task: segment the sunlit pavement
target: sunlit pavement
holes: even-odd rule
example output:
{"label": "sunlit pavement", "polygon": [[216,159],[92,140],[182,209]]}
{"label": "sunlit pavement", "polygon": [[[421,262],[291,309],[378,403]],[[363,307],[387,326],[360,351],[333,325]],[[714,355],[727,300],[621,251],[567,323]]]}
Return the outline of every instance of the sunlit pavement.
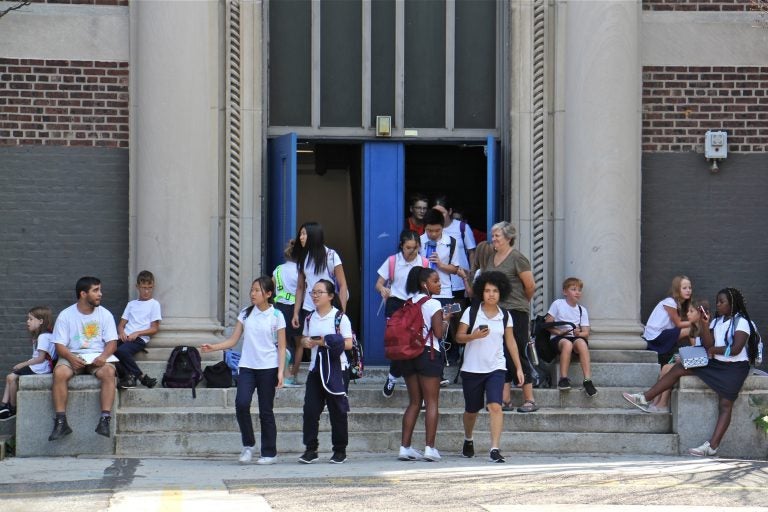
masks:
{"label": "sunlit pavement", "polygon": [[612,456],[565,456],[507,455],[507,464],[490,464],[484,456],[468,459],[444,452],[442,462],[398,462],[393,454],[351,454],[345,465],[327,464],[330,454],[321,452],[321,458],[312,465],[297,464],[297,454],[282,455],[273,466],[238,465],[235,458],[183,459],[155,458],[129,459],[95,458],[9,458],[0,462],[0,508],[3,512],[54,511],[80,509],[91,511],[130,512],[174,511],[185,512],[201,511],[212,512],[281,510],[415,510],[424,511],[485,510],[494,512],[607,510],[611,512],[677,510],[685,512],[722,510],[767,511],[764,489],[768,489],[768,462],[684,457]]}

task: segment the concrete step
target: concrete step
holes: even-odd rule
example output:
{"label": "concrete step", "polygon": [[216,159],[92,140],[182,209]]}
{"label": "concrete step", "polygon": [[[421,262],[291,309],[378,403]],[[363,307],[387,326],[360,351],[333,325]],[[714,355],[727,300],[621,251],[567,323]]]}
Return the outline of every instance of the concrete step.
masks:
{"label": "concrete step", "polygon": [[[501,449],[509,461],[514,460],[515,453],[539,453],[562,454],[570,453],[678,455],[678,436],[674,434],[618,433],[527,432],[505,430],[502,436]],[[231,455],[234,462],[242,447],[240,434],[236,432],[179,432],[171,434],[158,433],[138,434],[117,434],[116,439],[116,456],[144,456],[162,454],[176,456]],[[398,429],[387,432],[356,432],[350,435],[348,449],[351,457],[357,452],[381,452],[383,457],[396,457],[402,435]],[[278,433],[278,457],[282,463],[293,463],[304,449],[301,432],[282,432]],[[463,431],[439,429],[436,444],[443,457],[458,457],[463,443]],[[473,432],[477,457],[484,457],[489,447],[489,432],[477,429]],[[317,463],[325,463],[330,456],[330,432],[321,432],[319,436],[321,456]],[[421,450],[424,445],[424,431],[416,430],[413,436],[413,445]],[[256,435],[257,447],[260,438]]]}
{"label": "concrete step", "polygon": [[[505,428],[510,431],[549,432],[610,432],[633,433],[667,433],[671,431],[672,419],[670,414],[645,414],[638,410],[623,409],[542,409],[534,413],[506,413],[505,418]],[[232,408],[212,407],[203,409],[173,408],[121,408],[117,413],[116,424],[119,433],[200,432],[216,432],[239,431]],[[349,431],[353,433],[360,432],[382,432],[398,430],[402,425],[403,410],[370,408],[357,408],[349,412],[348,419]],[[274,412],[279,431],[302,431],[302,410],[298,408],[276,408]],[[463,409],[451,409],[441,408],[439,429],[458,430],[463,428]],[[484,413],[478,416],[477,429],[488,430],[489,415]],[[325,412],[321,418],[320,427],[323,432],[331,427]],[[253,413],[254,428],[258,430],[258,413]]]}
{"label": "concrete step", "polygon": [[[659,367],[655,360],[650,362],[617,361],[613,362],[607,361],[601,362],[593,360],[592,367],[593,382],[599,387],[634,386],[649,387],[658,379]],[[388,367],[380,367],[365,367],[364,377],[350,384],[366,384],[382,386],[388,374]],[[160,380],[165,370],[165,362],[155,361],[147,361],[139,363],[143,372]],[[583,374],[579,363],[575,362],[569,366],[569,377],[574,384],[579,385],[583,379]],[[456,365],[445,368],[445,375],[452,383],[459,369]],[[299,380],[303,383],[306,377],[308,365],[304,364],[299,372]],[[558,366],[554,364],[548,368],[555,384],[557,378]],[[207,387],[204,379],[200,382],[199,387]],[[202,364],[204,368],[208,364]],[[645,354],[644,350],[641,354]],[[158,387],[162,384],[158,383]]]}
{"label": "concrete step", "polygon": [[[191,390],[158,388],[149,389],[139,388],[119,391],[119,408],[154,407],[160,408],[173,407],[184,407],[190,409],[210,407],[223,407],[234,408],[236,392],[236,388],[196,388],[197,398],[192,398]],[[534,396],[538,405],[543,408],[585,408],[589,409],[610,408],[624,408],[629,407],[620,394],[625,391],[635,392],[642,388],[634,387],[600,387],[596,396],[591,398],[581,389],[574,387],[571,391],[563,392],[556,389],[534,389]],[[385,398],[377,382],[377,385],[363,384],[351,384],[349,392],[350,406],[354,409],[359,407],[392,408],[402,411],[408,404],[407,388],[398,384],[391,398]],[[305,387],[277,389],[275,401],[275,407],[303,407]],[[440,408],[464,408],[463,392],[460,385],[452,385],[440,391]],[[512,388],[512,404],[522,404],[522,393],[520,389]],[[257,409],[257,398],[255,394],[251,404]]]}

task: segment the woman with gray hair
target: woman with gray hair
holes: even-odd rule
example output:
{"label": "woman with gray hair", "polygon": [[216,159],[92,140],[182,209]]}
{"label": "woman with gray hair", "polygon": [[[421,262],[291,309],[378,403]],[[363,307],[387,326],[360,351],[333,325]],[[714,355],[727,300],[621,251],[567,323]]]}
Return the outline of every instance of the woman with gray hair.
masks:
{"label": "woman with gray hair", "polygon": [[[529,260],[517,250],[513,248],[516,237],[516,228],[509,222],[503,221],[493,225],[491,229],[491,242],[495,251],[486,268],[487,271],[498,271],[503,273],[510,282],[511,290],[507,298],[498,305],[510,312],[513,323],[513,331],[521,361],[525,356],[526,352],[525,348],[529,340],[529,329],[530,301],[534,294],[536,287]],[[522,385],[523,395],[523,405],[517,408],[518,412],[534,412],[538,409],[533,396],[533,387],[530,366],[523,364],[524,382],[516,382],[517,385]],[[505,347],[505,355],[507,362],[507,370],[503,398],[503,410],[512,411],[510,383],[516,381],[515,365]]]}

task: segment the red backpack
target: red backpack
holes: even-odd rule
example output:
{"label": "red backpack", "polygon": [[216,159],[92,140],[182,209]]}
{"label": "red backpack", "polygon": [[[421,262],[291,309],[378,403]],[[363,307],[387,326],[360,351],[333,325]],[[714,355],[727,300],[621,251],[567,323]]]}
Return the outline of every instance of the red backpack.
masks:
{"label": "red backpack", "polygon": [[422,314],[422,306],[430,297],[426,296],[415,303],[409,298],[399,310],[395,311],[387,321],[384,337],[385,356],[391,360],[407,360],[416,358],[422,353],[427,340],[432,338],[431,326],[426,341],[423,335],[424,320]]}

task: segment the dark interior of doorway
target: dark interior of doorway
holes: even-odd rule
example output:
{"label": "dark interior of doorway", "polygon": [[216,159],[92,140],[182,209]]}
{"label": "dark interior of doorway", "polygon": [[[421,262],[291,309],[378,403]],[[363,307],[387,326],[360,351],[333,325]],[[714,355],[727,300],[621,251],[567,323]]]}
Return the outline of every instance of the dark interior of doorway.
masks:
{"label": "dark interior of doorway", "polygon": [[[361,246],[361,144],[319,143],[308,141],[299,141],[297,160],[297,226],[309,221],[319,222],[323,228],[326,246],[337,251],[341,258],[350,293],[347,312],[355,332],[360,332]],[[305,350],[305,361],[309,356]]]}
{"label": "dark interior of doorway", "polygon": [[453,210],[461,212],[469,225],[480,231],[486,231],[486,198],[487,182],[485,142],[463,143],[458,145],[430,144],[407,145],[405,149],[405,218],[411,214],[408,208],[411,196],[416,193],[425,194],[429,200],[429,207],[433,206],[435,198],[444,195],[448,197],[449,205]]}

